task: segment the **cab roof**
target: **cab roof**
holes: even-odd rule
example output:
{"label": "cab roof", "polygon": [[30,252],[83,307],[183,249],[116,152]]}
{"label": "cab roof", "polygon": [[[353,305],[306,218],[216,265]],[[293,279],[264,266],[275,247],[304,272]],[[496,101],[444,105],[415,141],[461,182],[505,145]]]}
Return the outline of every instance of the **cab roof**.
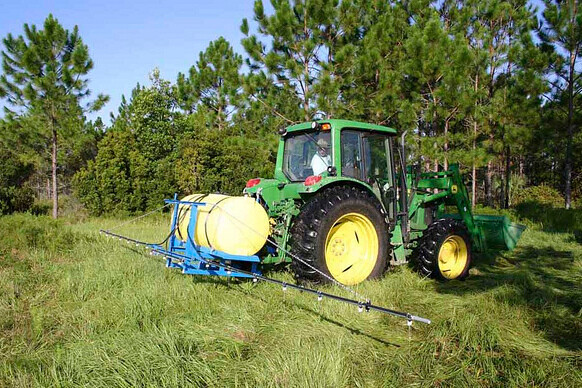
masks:
{"label": "cab roof", "polygon": [[[349,120],[333,119],[327,120],[319,120],[318,123],[320,124],[329,123],[332,129],[345,128],[352,128],[361,130],[366,131],[375,131],[390,134],[395,134],[397,133],[396,129],[389,127],[378,125]],[[285,131],[290,132],[302,131],[307,129],[311,129],[312,122],[304,122],[287,127]]]}

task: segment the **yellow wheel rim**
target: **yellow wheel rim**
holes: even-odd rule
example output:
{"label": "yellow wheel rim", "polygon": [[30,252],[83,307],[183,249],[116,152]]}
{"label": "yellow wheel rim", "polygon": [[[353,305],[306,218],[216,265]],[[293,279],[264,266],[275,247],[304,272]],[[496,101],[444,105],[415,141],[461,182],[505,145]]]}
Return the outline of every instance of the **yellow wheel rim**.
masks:
{"label": "yellow wheel rim", "polygon": [[357,284],[365,280],[372,272],[378,259],[379,245],[379,239],[373,224],[370,219],[363,215],[358,213],[350,213],[342,216],[337,220],[331,228],[327,236],[325,244],[325,261],[328,269],[333,278],[345,285],[352,285]]}
{"label": "yellow wheel rim", "polygon": [[466,266],[468,259],[468,248],[463,238],[457,235],[454,235],[447,237],[441,246],[438,257],[438,262],[439,270],[442,276],[448,279],[454,279],[460,276],[463,272]]}

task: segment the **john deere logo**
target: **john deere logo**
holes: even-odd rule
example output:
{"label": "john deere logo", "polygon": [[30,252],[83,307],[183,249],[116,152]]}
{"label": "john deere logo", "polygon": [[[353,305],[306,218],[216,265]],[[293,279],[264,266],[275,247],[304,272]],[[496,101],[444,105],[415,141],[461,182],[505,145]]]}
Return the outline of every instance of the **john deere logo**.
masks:
{"label": "john deere logo", "polygon": [[457,185],[452,185],[451,190],[452,193],[455,194],[458,192],[458,188]]}

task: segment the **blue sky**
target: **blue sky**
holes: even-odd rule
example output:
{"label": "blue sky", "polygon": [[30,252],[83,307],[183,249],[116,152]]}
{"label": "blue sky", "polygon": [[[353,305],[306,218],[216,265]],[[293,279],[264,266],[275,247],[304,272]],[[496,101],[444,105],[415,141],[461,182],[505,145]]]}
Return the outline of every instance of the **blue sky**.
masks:
{"label": "blue sky", "polygon": [[19,1],[0,0],[0,37],[5,37],[9,32],[15,35],[23,34],[23,23],[41,25],[49,13],[53,14],[65,28],[71,29],[78,24],[81,37],[88,46],[95,65],[89,76],[91,89],[94,94],[103,93],[110,95],[110,102],[97,114],[89,117],[101,116],[105,122],[109,123],[109,112],[117,110],[122,94],[129,95],[137,82],[146,85],[149,81],[148,74],[157,66],[163,78],[175,81],[178,72],[186,72],[196,62],[199,52],[204,50],[209,42],[222,35],[231,43],[236,51],[244,54],[240,42],[243,36],[239,29],[242,20],[245,16],[251,22],[253,14],[253,0],[177,1],[86,1],[82,0],[72,1],[59,0],[51,1]]}

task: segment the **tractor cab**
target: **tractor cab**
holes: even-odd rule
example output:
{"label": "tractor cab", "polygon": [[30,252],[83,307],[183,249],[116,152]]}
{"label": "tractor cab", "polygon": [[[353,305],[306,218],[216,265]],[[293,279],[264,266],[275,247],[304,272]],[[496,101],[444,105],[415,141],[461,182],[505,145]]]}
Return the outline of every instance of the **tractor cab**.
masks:
{"label": "tractor cab", "polygon": [[339,176],[344,176],[367,182],[376,177],[388,180],[391,178],[391,139],[396,134],[396,130],[386,127],[344,120],[328,120],[324,122],[303,123],[289,127],[283,131],[279,147],[279,152],[283,158],[278,158],[277,169],[278,175],[285,180],[292,182],[304,181],[309,175],[320,175],[328,169],[320,172],[318,164],[321,160]]}
{"label": "tractor cab", "polygon": [[299,124],[287,128],[281,133],[275,178],[286,183],[303,185],[324,178],[343,178],[370,189],[380,201],[393,221],[397,207],[395,199],[402,197],[397,189],[400,185],[397,178],[400,174],[399,151],[393,144],[396,130],[388,127],[345,120],[328,120]]}

